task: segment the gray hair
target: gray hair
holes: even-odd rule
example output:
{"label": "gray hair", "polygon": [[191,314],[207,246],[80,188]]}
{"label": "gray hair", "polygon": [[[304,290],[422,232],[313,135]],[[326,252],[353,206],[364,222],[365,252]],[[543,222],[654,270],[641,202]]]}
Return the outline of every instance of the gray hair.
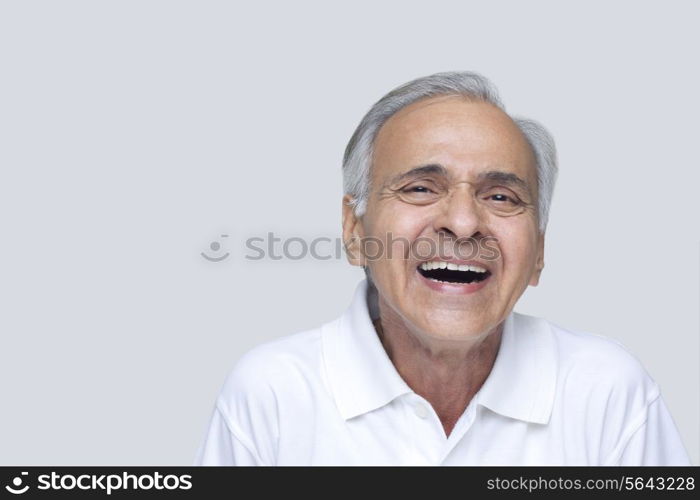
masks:
{"label": "gray hair", "polygon": [[[344,193],[352,196],[351,204],[354,208],[355,215],[359,217],[365,213],[370,191],[370,170],[372,163],[374,141],[382,125],[399,110],[419,100],[430,97],[455,95],[465,97],[471,100],[487,102],[506,112],[496,88],[488,79],[474,72],[443,72],[416,79],[394,89],[376,102],[363,118],[351,138],[345,150],[343,161],[343,183]],[[512,117],[532,149],[536,160],[538,187],[538,218],[540,231],[544,232],[547,225],[549,210],[557,174],[557,163],[555,143],[548,131],[538,122],[522,118]]]}

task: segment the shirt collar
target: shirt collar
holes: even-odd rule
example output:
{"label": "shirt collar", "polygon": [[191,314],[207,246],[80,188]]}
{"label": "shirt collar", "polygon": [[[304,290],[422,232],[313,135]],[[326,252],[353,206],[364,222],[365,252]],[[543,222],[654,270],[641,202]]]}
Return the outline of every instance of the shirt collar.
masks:
{"label": "shirt collar", "polygon": [[357,286],[350,306],[340,318],[326,327],[323,332],[323,347],[326,371],[339,411],[345,420],[384,406],[400,395],[413,392],[398,373],[383,347],[371,320],[367,300],[368,284],[365,278]]}
{"label": "shirt collar", "polygon": [[[370,317],[371,303],[368,308],[368,284],[366,278],[357,285],[350,306],[339,319],[323,327],[323,350],[327,376],[339,410],[345,420],[382,407],[401,395],[413,392],[397,372],[380,341]],[[512,312],[506,319],[498,354],[491,372],[476,396],[477,403],[505,416],[534,423],[547,423],[554,403],[557,370],[554,338],[547,322],[541,319]]]}
{"label": "shirt collar", "polygon": [[505,416],[533,423],[545,424],[549,421],[555,397],[557,374],[556,344],[549,323],[542,319],[513,312],[506,319],[498,353],[490,374],[476,396],[479,404]]}

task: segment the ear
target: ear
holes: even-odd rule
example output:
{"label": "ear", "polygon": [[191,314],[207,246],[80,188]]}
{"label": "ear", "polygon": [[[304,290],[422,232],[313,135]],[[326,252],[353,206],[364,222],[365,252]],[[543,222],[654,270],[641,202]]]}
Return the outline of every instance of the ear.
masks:
{"label": "ear", "polygon": [[354,207],[351,203],[353,197],[347,194],[343,196],[342,205],[342,218],[343,240],[347,258],[349,263],[354,266],[364,266],[366,263],[363,255],[361,251],[361,243],[363,235],[361,220],[355,214]]}
{"label": "ear", "polygon": [[538,285],[541,273],[544,267],[544,244],[545,236],[542,231],[539,235],[538,247],[537,254],[537,258],[535,266],[535,270],[532,275],[529,284],[531,286],[536,286]]}

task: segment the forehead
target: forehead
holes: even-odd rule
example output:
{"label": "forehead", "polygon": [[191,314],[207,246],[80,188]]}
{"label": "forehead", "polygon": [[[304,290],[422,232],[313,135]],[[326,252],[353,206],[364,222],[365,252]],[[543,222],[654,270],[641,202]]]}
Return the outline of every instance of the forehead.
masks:
{"label": "forehead", "polygon": [[405,107],[388,119],[379,131],[374,144],[373,177],[383,179],[424,164],[435,163],[442,165],[456,178],[468,179],[487,169],[512,172],[532,182],[536,180],[534,155],[525,138],[511,118],[501,110],[488,103],[473,101],[457,96],[444,96],[421,100]]}

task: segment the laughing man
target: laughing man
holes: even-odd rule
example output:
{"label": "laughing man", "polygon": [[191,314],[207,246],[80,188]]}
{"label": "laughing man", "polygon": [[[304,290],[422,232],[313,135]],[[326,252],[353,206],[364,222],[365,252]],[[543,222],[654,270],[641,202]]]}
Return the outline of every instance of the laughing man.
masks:
{"label": "laughing man", "polygon": [[[319,327],[263,344],[244,355],[231,372],[218,397],[205,440],[197,453],[197,465],[686,465],[689,459],[657,385],[633,356],[615,341],[591,334],[568,331],[547,321],[512,312],[527,286],[537,286],[544,264],[544,236],[557,170],[554,142],[548,132],[534,121],[509,117],[491,83],[476,73],[452,72],[419,78],[391,91],[370,109],[352,136],[344,155],[343,235],[350,264],[365,268],[366,278],[358,284],[351,304],[342,316]],[[381,252],[368,253],[366,241],[385,242]]]}

